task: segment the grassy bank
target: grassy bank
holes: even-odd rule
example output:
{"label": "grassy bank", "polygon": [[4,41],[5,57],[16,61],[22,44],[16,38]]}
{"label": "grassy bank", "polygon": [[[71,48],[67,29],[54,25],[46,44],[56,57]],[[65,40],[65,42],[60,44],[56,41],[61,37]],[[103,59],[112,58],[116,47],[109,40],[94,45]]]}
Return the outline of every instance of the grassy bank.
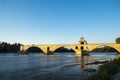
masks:
{"label": "grassy bank", "polygon": [[97,73],[93,74],[85,79],[86,80],[116,80],[112,77],[115,75],[120,72],[120,53],[119,56],[118,54],[114,60],[109,62],[110,63],[106,63],[100,66],[99,65],[99,69]]}

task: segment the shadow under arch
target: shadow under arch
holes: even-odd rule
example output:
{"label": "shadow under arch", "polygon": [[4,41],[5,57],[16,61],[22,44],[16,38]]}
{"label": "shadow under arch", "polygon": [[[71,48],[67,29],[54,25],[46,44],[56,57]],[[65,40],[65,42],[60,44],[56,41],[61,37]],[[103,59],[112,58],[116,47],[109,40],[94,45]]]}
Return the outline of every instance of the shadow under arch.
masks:
{"label": "shadow under arch", "polygon": [[40,47],[35,46],[31,46],[24,52],[31,53],[45,53],[41,50],[43,49],[38,48]]}
{"label": "shadow under arch", "polygon": [[65,46],[61,46],[57,48],[53,51],[54,54],[59,53],[63,53],[63,54],[67,52],[70,52],[75,54],[76,52],[71,48]]}
{"label": "shadow under arch", "polygon": [[90,52],[118,52],[120,51],[115,48],[116,47],[105,45],[101,45],[99,46],[98,46],[92,49]]}

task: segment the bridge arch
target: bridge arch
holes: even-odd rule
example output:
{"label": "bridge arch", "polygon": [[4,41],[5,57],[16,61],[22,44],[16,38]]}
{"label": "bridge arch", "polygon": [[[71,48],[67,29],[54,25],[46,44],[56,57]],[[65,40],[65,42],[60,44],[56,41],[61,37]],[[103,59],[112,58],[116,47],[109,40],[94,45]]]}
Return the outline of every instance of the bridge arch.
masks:
{"label": "bridge arch", "polygon": [[53,48],[55,49],[51,51],[54,53],[57,49],[64,47],[62,48],[67,48],[73,50],[77,55],[79,53],[80,55],[79,51],[81,50],[78,51],[78,47],[77,49],[76,46],[59,46],[55,48]]}
{"label": "bridge arch", "polygon": [[[69,52],[71,49],[74,53],[75,51],[74,50],[68,47],[66,47],[62,46],[57,48],[53,51],[55,52],[57,51],[64,52]],[[60,51],[60,49],[64,50],[65,51]]]}
{"label": "bridge arch", "polygon": [[[44,52],[40,47],[34,46],[30,46],[24,51],[27,52],[38,52],[36,51],[40,52],[44,53]],[[32,50],[34,51],[31,51]]]}
{"label": "bridge arch", "polygon": [[120,52],[120,49],[119,49],[112,45],[97,45],[93,47],[90,51],[92,51],[96,49],[96,48],[105,47],[109,47],[114,49],[118,52]]}

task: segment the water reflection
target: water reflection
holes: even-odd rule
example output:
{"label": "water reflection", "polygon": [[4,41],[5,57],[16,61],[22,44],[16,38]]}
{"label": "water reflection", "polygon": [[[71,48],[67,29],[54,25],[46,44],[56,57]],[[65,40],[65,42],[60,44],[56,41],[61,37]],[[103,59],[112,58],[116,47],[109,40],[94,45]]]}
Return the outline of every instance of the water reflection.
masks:
{"label": "water reflection", "polygon": [[102,52],[104,53],[100,53],[96,52],[98,53],[89,53],[92,55],[88,56],[81,56],[81,68],[85,73],[86,71],[87,76],[91,75],[92,74],[97,72],[98,70],[98,66],[103,64],[104,63],[108,63],[110,60],[115,58],[116,54],[116,52],[108,52],[106,53]]}
{"label": "water reflection", "polygon": [[81,56],[81,69],[83,69],[83,70],[87,68],[86,62],[87,64],[88,62],[88,60],[87,60],[89,56]]}

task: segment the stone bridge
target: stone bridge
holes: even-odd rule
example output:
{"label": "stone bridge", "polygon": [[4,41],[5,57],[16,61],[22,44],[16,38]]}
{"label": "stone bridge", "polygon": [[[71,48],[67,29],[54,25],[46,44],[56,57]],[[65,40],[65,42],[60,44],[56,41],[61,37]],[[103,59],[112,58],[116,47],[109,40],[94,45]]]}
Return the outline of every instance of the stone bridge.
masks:
{"label": "stone bridge", "polygon": [[57,50],[59,48],[64,47],[70,49],[72,49],[77,55],[81,55],[83,50],[87,51],[91,51],[95,49],[96,48],[106,46],[116,49],[116,51],[120,52],[120,44],[111,43],[107,44],[108,43],[102,44],[98,43],[100,44],[88,44],[86,40],[82,37],[81,36],[79,43],[77,44],[49,44],[35,45],[23,45],[20,47],[20,51],[25,52],[30,48],[32,47],[36,47],[42,50],[43,53],[47,54],[54,53],[56,49]]}
{"label": "stone bridge", "polygon": [[94,50],[96,48],[106,46],[116,49],[119,53],[120,51],[120,44],[52,44],[46,45],[48,44],[44,45],[43,44],[41,45],[23,45],[20,47],[20,51],[24,51],[24,52],[28,50],[28,49],[32,47],[36,47],[42,50],[43,53],[47,54],[51,53],[49,52],[55,53],[53,52],[59,48],[64,47],[70,49],[72,49],[77,55],[81,55],[81,51],[83,50],[90,51]]}

